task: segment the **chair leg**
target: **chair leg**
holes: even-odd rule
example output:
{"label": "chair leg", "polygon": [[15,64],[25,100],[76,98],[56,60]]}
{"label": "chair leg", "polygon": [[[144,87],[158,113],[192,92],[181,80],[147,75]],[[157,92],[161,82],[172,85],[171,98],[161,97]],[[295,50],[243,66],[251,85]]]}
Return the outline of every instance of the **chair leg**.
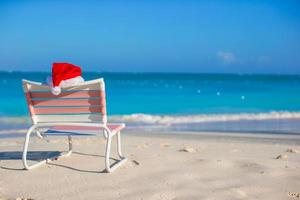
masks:
{"label": "chair leg", "polygon": [[69,148],[67,153],[64,155],[67,156],[71,155],[71,154],[73,150],[73,147],[72,138],[70,134],[68,137],[68,144]]}
{"label": "chair leg", "polygon": [[36,127],[33,125],[28,131],[26,135],[24,146],[24,148],[22,158],[23,164],[25,169],[27,170],[35,168],[41,165],[51,161],[53,160],[57,160],[58,158],[65,157],[71,155],[72,151],[72,140],[71,136],[68,136],[69,145],[69,149],[67,153],[57,156],[43,160],[33,165],[29,166],[27,162],[27,155],[30,138],[30,136],[33,131]]}
{"label": "chair leg", "polygon": [[105,158],[105,165],[107,172],[111,172],[110,164],[109,160],[110,158],[110,154],[111,140],[111,136],[108,136],[107,139],[106,143]]}
{"label": "chair leg", "polygon": [[24,167],[24,168],[28,170],[36,167],[41,165],[42,164],[46,163],[46,160],[40,162],[35,164],[36,165],[28,166],[27,161],[27,156],[28,148],[30,137],[30,136],[32,132],[35,128],[35,126],[34,125],[30,127],[26,135],[24,146],[24,148],[22,158],[23,163]]}
{"label": "chair leg", "polygon": [[39,138],[41,139],[45,138],[41,135],[41,132],[37,130],[36,133]]}
{"label": "chair leg", "polygon": [[106,140],[108,136],[108,132],[105,130],[103,130],[103,135]]}
{"label": "chair leg", "polygon": [[121,147],[120,132],[118,132],[117,135],[117,148],[118,154],[120,158],[120,160],[119,160],[111,166],[109,161],[110,157],[110,152],[112,136],[108,135],[107,141],[106,144],[105,161],[106,171],[110,173],[111,172],[112,172],[127,161],[127,158],[126,158],[122,156]]}
{"label": "chair leg", "polygon": [[116,136],[117,142],[117,149],[119,157],[119,158],[123,159],[125,157],[122,155],[121,144],[121,136],[120,132],[121,131],[117,132],[117,138]]}

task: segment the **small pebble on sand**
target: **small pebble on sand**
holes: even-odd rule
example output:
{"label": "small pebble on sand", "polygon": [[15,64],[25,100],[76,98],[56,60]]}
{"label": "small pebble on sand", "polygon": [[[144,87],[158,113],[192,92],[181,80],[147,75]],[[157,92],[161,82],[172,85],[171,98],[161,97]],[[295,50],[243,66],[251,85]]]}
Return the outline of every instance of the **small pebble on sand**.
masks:
{"label": "small pebble on sand", "polygon": [[132,160],[132,163],[136,165],[140,165],[140,162],[136,161],[137,160]]}

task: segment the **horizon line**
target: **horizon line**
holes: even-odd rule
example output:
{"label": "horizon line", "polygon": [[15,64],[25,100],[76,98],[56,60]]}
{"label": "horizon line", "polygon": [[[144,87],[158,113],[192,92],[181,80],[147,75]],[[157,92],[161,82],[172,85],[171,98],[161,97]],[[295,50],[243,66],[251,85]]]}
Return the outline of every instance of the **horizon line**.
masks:
{"label": "horizon line", "polygon": [[[112,71],[86,71],[82,73],[97,73],[116,74],[179,74],[192,75],[203,74],[210,75],[208,74],[215,75],[219,75],[223,74],[230,75],[273,75],[277,76],[281,75],[286,76],[299,76],[300,74],[300,73],[268,73],[270,72],[262,73],[263,72],[258,73],[254,72],[254,73],[249,72],[245,73],[239,72],[233,73],[235,72],[179,72],[181,71],[175,72],[157,72],[151,71],[139,72],[119,71],[120,72]],[[38,73],[51,73],[51,71],[34,71],[36,70],[31,71],[13,70],[0,70],[0,73],[33,73],[31,72]]]}

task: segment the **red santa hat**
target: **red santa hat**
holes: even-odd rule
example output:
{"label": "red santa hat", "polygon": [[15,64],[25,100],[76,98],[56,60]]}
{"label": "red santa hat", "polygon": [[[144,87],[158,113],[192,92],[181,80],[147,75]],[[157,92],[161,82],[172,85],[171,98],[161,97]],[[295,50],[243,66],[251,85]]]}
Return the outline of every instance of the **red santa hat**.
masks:
{"label": "red santa hat", "polygon": [[82,72],[80,67],[69,63],[53,63],[52,68],[52,82],[53,84],[52,93],[56,95],[60,94],[61,90],[61,83],[64,81],[78,77],[81,77]]}

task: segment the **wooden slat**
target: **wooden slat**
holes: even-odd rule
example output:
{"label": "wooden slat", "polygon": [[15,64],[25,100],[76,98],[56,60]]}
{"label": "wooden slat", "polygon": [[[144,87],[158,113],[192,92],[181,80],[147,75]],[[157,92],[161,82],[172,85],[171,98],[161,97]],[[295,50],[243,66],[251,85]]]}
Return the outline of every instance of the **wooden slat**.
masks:
{"label": "wooden slat", "polygon": [[72,114],[89,113],[100,113],[102,110],[103,109],[99,106],[95,106],[97,107],[77,107],[73,108],[67,107],[56,107],[50,108],[52,107],[43,108],[45,107],[38,108],[34,108],[34,113],[37,114]]}
{"label": "wooden slat", "polygon": [[54,95],[50,92],[30,92],[30,93],[31,98],[85,98],[96,97],[100,97],[102,92],[98,91],[68,91],[64,92],[64,91],[59,95]]}
{"label": "wooden slat", "polygon": [[87,106],[96,105],[100,105],[100,99],[72,99],[56,100],[51,99],[49,100],[32,100],[32,105],[35,106],[63,106],[61,107],[68,106]]}
{"label": "wooden slat", "polygon": [[49,122],[49,123],[54,122],[101,122],[102,118],[100,114],[99,115],[95,114],[85,114],[81,115],[35,115],[34,118],[38,123]]}

